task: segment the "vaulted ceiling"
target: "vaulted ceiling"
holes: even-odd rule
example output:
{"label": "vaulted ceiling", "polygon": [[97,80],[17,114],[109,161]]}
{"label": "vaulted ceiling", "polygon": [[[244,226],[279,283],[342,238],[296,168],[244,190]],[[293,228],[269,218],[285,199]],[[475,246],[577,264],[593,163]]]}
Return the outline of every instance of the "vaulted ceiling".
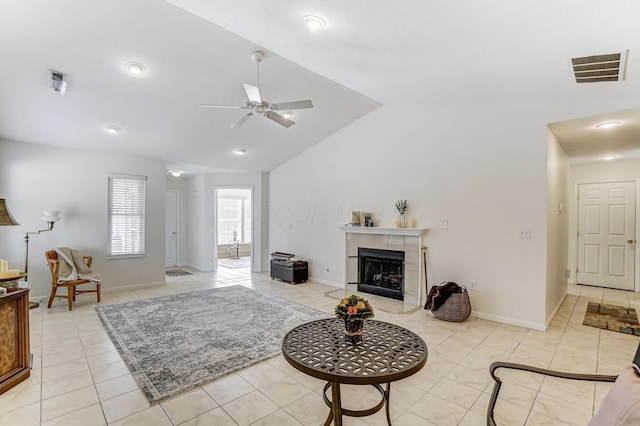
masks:
{"label": "vaulted ceiling", "polygon": [[[477,102],[573,102],[639,98],[640,70],[635,59],[640,44],[640,2],[629,0],[610,2],[587,0],[516,2],[509,0],[476,1],[372,0],[279,1],[247,0],[92,0],[0,0],[0,138],[101,151],[106,150],[144,155],[166,160],[173,167],[196,171],[269,171],[384,103],[415,104]],[[270,102],[312,99],[314,108],[293,111],[296,124],[287,129],[259,115],[237,128],[229,128],[246,110],[200,108],[201,103],[241,105],[246,101],[242,83],[256,84],[256,66],[249,54],[258,49],[267,53],[260,66],[260,92]],[[624,81],[576,85],[570,58],[629,50]],[[68,84],[65,97],[50,89],[49,73],[51,69],[65,73]],[[303,26],[302,15],[321,15],[328,24],[314,32]],[[144,64],[145,72],[137,77],[127,73],[123,64],[132,61]],[[590,128],[605,117],[592,117],[589,123],[557,123]],[[638,145],[640,130],[628,126],[629,136]],[[557,135],[561,142],[575,133],[562,127]],[[114,136],[103,130],[110,124],[123,130]],[[632,110],[626,120],[633,126],[639,113]],[[244,157],[232,154],[238,147],[248,150]]]}

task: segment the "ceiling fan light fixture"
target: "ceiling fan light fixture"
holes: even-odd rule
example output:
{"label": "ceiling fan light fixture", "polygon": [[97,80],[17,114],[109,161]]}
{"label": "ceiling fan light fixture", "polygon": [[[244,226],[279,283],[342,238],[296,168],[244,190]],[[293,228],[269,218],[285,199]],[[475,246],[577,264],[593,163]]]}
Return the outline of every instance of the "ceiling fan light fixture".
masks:
{"label": "ceiling fan light fixture", "polygon": [[292,111],[288,110],[290,111],[285,111],[281,113],[282,116],[289,119],[293,116],[293,111]]}
{"label": "ceiling fan light fixture", "polygon": [[107,133],[114,134],[120,133],[122,129],[120,127],[113,125],[109,125],[105,127],[105,130]]}
{"label": "ceiling fan light fixture", "polygon": [[621,124],[621,122],[617,121],[612,121],[608,122],[605,122],[597,124],[595,127],[601,129],[607,129],[615,127]]}
{"label": "ceiling fan light fixture", "polygon": [[234,154],[240,156],[246,155],[247,151],[246,149],[242,148],[238,148],[233,151]]}
{"label": "ceiling fan light fixture", "polygon": [[322,28],[326,26],[326,21],[322,18],[318,16],[312,15],[306,15],[302,18],[308,28],[312,30],[316,30]]}
{"label": "ceiling fan light fixture", "polygon": [[131,74],[135,75],[139,75],[144,73],[146,69],[141,63],[135,62],[127,62],[125,65],[125,69]]}

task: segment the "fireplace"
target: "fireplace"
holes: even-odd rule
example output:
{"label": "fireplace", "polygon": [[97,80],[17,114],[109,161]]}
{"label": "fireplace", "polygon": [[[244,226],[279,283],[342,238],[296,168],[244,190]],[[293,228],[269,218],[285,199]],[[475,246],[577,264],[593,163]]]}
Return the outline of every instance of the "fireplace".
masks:
{"label": "fireplace", "polygon": [[377,249],[358,247],[358,291],[374,294],[400,300],[404,300],[404,265],[405,251]]}

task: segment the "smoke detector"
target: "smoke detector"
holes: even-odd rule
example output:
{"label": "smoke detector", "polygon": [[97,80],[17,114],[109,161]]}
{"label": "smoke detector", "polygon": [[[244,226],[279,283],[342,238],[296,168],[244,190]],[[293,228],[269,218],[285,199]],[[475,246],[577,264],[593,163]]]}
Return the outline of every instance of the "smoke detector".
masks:
{"label": "smoke detector", "polygon": [[67,86],[67,81],[64,80],[64,74],[60,72],[56,71],[50,70],[51,74],[51,88],[56,92],[63,96],[65,95]]}

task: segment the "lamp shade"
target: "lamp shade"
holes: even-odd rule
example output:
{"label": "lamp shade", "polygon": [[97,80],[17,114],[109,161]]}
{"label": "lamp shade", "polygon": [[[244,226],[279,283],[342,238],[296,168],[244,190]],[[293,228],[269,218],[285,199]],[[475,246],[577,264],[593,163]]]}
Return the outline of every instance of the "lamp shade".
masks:
{"label": "lamp shade", "polygon": [[0,226],[9,226],[20,225],[13,217],[8,209],[6,205],[6,199],[0,199]]}
{"label": "lamp shade", "polygon": [[53,210],[44,210],[46,211],[42,211],[42,215],[41,220],[48,222],[56,222],[61,220],[60,213],[61,215],[61,211]]}

